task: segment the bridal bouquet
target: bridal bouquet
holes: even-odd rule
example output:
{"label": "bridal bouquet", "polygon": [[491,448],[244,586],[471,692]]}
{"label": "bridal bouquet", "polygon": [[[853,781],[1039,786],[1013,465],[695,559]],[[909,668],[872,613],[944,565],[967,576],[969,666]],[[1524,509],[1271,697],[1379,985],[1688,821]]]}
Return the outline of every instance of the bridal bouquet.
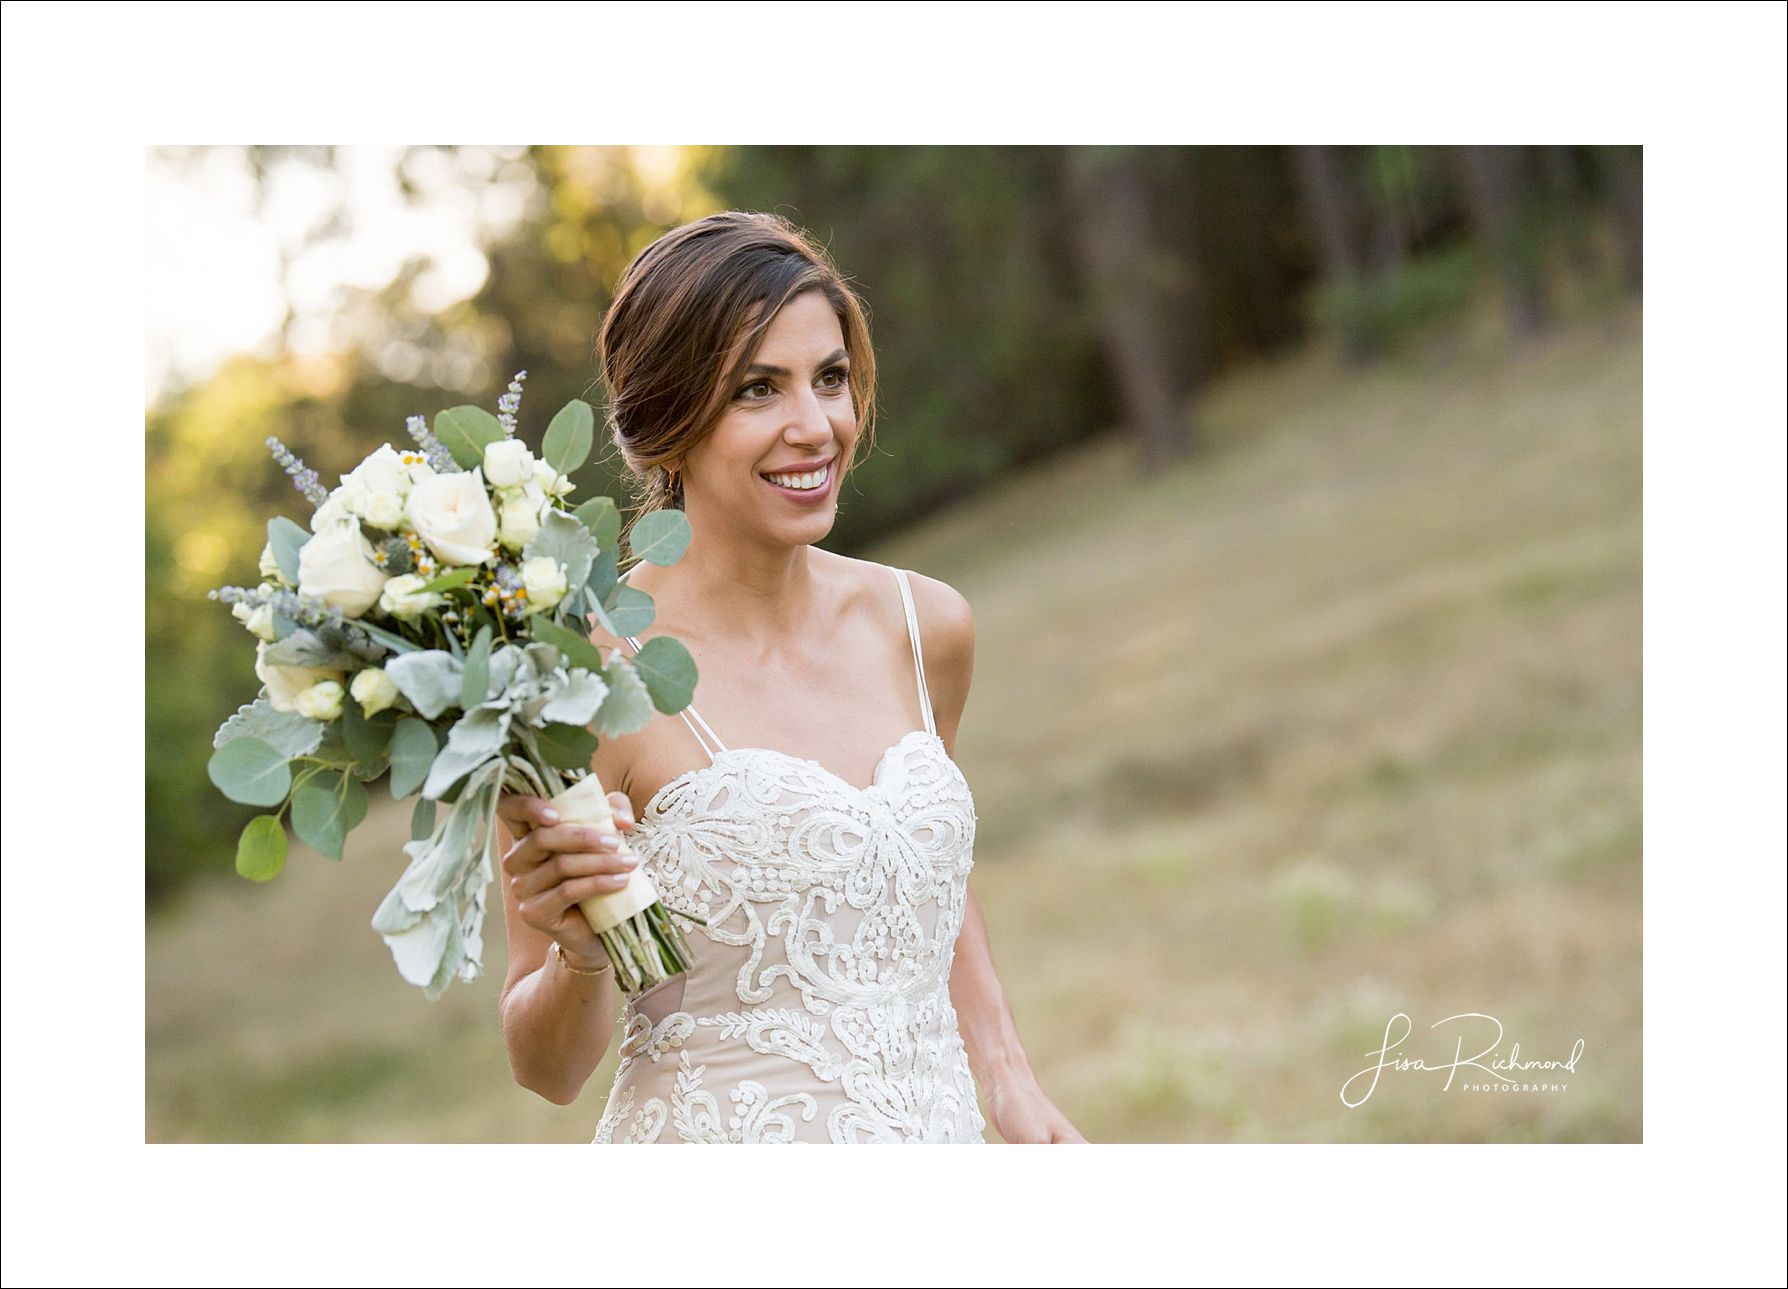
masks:
{"label": "bridal bouquet", "polygon": [[[650,596],[618,580],[619,513],[608,496],[566,510],[570,473],[586,462],[593,443],[593,410],[575,399],[552,418],[537,458],[515,434],[523,371],[499,402],[499,415],[466,405],[407,422],[413,450],[382,445],[330,490],[274,437],[268,447],[315,510],[308,530],[281,516],[269,521],[258,586],[213,590],[257,639],[256,670],[264,689],[217,730],[208,770],[213,783],[234,801],[276,809],[249,822],[239,840],[235,866],[244,877],[268,881],[284,868],[287,817],[298,837],[332,860],[369,808],[367,784],[387,774],[394,799],[418,794],[406,851],[412,862],[372,918],[404,978],[437,999],[453,978],[478,977],[496,806],[504,789],[549,798],[565,821],[613,825],[604,790],[589,767],[599,736],[633,732],[659,711],[675,714],[690,702],[697,676],[692,657],[677,640],[655,636],[631,659],[616,649],[605,660],[584,627],[592,616],[615,638],[640,633],[654,618]],[[628,991],[653,985],[691,966],[693,955],[641,865],[624,888],[580,902]],[[642,515],[630,541],[638,557],[662,566],[683,556],[690,530],[680,510]]]}

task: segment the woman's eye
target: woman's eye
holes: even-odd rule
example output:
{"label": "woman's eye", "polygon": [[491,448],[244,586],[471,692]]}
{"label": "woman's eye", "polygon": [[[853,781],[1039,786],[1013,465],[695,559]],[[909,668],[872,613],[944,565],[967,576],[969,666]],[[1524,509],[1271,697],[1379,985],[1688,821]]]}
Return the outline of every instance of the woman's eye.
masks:
{"label": "woman's eye", "polygon": [[750,391],[760,387],[767,387],[770,382],[762,380],[751,382],[751,383],[741,388],[738,392],[738,397],[745,397]]}

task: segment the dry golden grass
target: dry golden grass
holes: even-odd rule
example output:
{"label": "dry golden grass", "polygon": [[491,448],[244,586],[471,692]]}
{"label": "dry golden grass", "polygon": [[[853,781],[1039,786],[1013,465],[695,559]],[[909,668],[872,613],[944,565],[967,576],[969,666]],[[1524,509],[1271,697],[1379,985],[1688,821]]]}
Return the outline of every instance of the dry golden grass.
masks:
{"label": "dry golden grass", "polygon": [[[1028,1052],[1050,1092],[1092,1141],[1636,1140],[1640,1138],[1640,330],[1637,307],[1621,307],[1513,354],[1468,336],[1445,354],[1351,374],[1312,354],[1226,381],[1199,410],[1215,450],[1179,469],[1138,477],[1121,442],[1104,441],[867,554],[949,580],[972,600],[979,623],[978,671],[957,754],[978,799],[977,887]],[[389,807],[364,825],[337,866],[296,845],[286,873],[267,887],[223,881],[150,928],[149,1137],[153,1140],[586,1141],[612,1081],[613,1052],[572,1108],[555,1107],[512,1084],[494,1011],[504,952],[500,917],[487,926],[486,976],[431,1005],[400,979],[368,918],[400,870],[405,814]],[[1414,1019],[1413,1047],[1433,1063],[1452,1054],[1425,1027],[1457,1012],[1494,1014],[1527,1059],[1585,1053],[1563,1093],[1497,1094],[1443,1090],[1444,1074],[1390,1071],[1363,1106],[1344,1107],[1338,1093],[1399,1011]]]}

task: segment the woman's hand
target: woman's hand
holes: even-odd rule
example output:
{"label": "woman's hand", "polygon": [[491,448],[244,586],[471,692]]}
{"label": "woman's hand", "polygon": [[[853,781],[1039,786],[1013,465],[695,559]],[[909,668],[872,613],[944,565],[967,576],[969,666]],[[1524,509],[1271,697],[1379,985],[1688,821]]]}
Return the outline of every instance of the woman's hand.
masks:
{"label": "woman's hand", "polygon": [[[544,799],[532,796],[505,793],[498,803],[498,813],[517,840],[503,857],[501,866],[523,922],[560,943],[571,965],[593,971],[608,963],[607,953],[578,906],[581,900],[624,888],[637,861],[635,855],[619,853],[620,835],[592,825],[553,822],[558,816]],[[625,793],[616,790],[606,795],[619,830],[630,830],[635,827],[631,802]]]}
{"label": "woman's hand", "polygon": [[1012,1144],[1087,1144],[1086,1140],[1045,1094],[1033,1075],[1023,1074],[990,1085],[986,1088],[989,1120],[1003,1141]]}

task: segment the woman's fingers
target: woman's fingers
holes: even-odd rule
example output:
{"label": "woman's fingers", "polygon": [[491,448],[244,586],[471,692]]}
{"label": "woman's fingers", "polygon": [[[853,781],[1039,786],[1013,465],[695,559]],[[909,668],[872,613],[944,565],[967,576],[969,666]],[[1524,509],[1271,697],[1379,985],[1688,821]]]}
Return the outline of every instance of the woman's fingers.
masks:
{"label": "woman's fingers", "polygon": [[607,794],[607,799],[617,824],[621,829],[632,829],[635,825],[631,798],[624,792],[616,790]]}
{"label": "woman's fingers", "polygon": [[627,873],[637,864],[633,856],[619,854],[616,834],[591,825],[561,824],[538,828],[519,841],[503,858],[502,866],[512,888],[521,899],[538,893],[567,878],[599,873]]}
{"label": "woman's fingers", "polygon": [[541,827],[558,821],[558,812],[545,800],[536,796],[506,793],[500,796],[497,811],[498,815],[518,833]]}

